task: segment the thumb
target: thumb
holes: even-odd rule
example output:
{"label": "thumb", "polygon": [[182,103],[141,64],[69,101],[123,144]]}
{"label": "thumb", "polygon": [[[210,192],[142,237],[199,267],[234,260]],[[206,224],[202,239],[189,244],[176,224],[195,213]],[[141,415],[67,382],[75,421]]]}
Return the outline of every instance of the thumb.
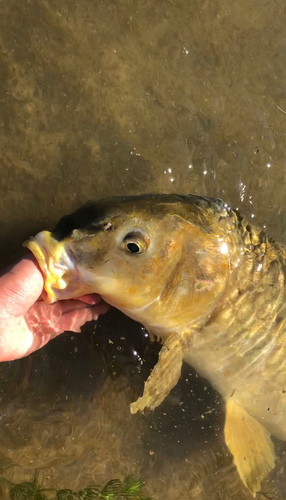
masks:
{"label": "thumb", "polygon": [[13,317],[23,315],[39,297],[42,292],[44,284],[43,276],[34,256],[25,256],[10,267],[0,278],[0,308],[4,315]]}

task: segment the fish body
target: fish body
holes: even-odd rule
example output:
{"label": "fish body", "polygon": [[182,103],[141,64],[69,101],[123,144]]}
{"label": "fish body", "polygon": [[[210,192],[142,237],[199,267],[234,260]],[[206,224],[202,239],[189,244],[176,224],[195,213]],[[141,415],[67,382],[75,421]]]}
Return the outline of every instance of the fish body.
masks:
{"label": "fish body", "polygon": [[151,335],[161,339],[163,343],[158,362],[145,385],[143,397],[131,405],[132,413],[149,408],[154,409],[161,403],[178,381],[183,361],[187,362],[219,392],[226,402],[225,438],[243,482],[255,496],[268,472],[274,467],[275,456],[270,434],[286,441],[286,369],[285,248],[270,239],[267,234],[250,224],[221,200],[190,195],[144,195],[139,197],[113,198],[88,204],[72,214],[61,219],[52,232],[43,231],[25,244],[35,255],[44,274],[47,301],[51,302],[88,293],[98,293],[106,301],[145,326]]}

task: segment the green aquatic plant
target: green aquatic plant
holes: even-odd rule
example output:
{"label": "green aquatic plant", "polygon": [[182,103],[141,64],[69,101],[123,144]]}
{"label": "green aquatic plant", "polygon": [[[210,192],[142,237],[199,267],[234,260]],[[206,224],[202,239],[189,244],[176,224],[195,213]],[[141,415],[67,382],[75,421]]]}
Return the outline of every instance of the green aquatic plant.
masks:
{"label": "green aquatic plant", "polygon": [[156,500],[151,497],[143,497],[141,492],[144,485],[144,482],[131,476],[126,477],[123,481],[116,479],[108,481],[103,487],[92,485],[77,491],[70,489],[62,489],[58,490],[46,488],[42,488],[38,480],[39,473],[36,471],[33,481],[15,484],[3,477],[0,480],[0,491],[6,488],[10,489],[10,499],[13,500]]}

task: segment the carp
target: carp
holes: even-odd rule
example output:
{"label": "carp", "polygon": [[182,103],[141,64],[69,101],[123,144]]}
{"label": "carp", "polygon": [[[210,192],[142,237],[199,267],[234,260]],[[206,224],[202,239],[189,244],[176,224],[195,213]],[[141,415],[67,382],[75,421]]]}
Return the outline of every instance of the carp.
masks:
{"label": "carp", "polygon": [[286,252],[282,245],[273,241],[266,233],[248,222],[235,210],[219,199],[189,195],[151,195],[115,197],[87,204],[72,214],[62,218],[52,231],[43,231],[23,244],[33,253],[41,268],[45,279],[46,301],[50,303],[91,293],[98,293],[103,300],[145,326],[152,338],[160,339],[162,345],[158,362],[145,384],[143,395],[131,405],[131,413],[158,407],[177,383],[181,374],[182,363],[187,362],[201,376],[208,380],[225,401],[226,413],[224,433],[226,442],[243,483],[255,497],[261,487],[261,483],[275,465],[275,453],[271,435],[286,441],[286,325],[285,292]]}

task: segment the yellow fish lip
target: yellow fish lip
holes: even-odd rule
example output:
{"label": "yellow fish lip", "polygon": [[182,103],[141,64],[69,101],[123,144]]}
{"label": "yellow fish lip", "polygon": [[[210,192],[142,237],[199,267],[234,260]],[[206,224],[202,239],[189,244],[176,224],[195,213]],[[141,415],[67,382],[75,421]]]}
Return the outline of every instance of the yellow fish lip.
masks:
{"label": "yellow fish lip", "polygon": [[49,305],[57,301],[57,297],[54,290],[63,290],[69,285],[63,278],[63,276],[73,265],[68,257],[66,251],[66,245],[54,239],[53,234],[49,231],[42,231],[34,237],[24,242],[23,246],[27,248],[32,252],[38,263],[44,277],[44,288],[46,292],[44,299]]}

